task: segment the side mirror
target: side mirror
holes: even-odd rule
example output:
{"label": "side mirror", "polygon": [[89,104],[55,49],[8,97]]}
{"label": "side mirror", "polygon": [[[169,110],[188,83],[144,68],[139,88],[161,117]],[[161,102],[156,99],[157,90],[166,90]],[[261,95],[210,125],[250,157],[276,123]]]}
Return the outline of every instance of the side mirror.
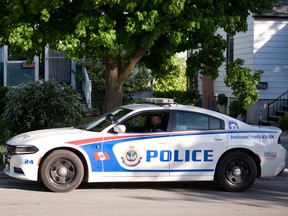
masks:
{"label": "side mirror", "polygon": [[119,133],[125,133],[126,131],[126,126],[124,125],[117,125],[113,128],[114,132]]}

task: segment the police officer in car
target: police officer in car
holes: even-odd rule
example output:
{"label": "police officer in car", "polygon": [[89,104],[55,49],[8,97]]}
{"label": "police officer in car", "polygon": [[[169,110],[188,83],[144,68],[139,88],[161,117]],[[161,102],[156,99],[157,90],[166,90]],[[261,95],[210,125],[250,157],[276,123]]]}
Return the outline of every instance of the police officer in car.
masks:
{"label": "police officer in car", "polygon": [[152,128],[148,131],[151,132],[163,132],[164,130],[164,128],[162,124],[162,116],[158,114],[157,115],[153,115],[151,116],[151,120]]}

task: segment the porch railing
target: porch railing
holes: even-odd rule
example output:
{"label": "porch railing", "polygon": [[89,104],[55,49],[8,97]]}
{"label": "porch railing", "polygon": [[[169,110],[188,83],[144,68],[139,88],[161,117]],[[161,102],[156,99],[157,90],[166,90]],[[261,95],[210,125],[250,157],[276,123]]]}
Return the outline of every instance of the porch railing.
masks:
{"label": "porch railing", "polygon": [[92,87],[92,83],[90,79],[89,78],[88,72],[86,68],[83,67],[82,72],[84,76],[84,81],[82,83],[82,87],[83,89],[86,102],[88,108],[91,109],[92,105],[91,99]]}
{"label": "porch railing", "polygon": [[283,111],[288,111],[288,91],[286,91],[277,98],[268,104],[267,111],[267,123],[270,124],[271,122],[272,121],[277,122],[278,118],[282,116],[284,116],[285,112]]}

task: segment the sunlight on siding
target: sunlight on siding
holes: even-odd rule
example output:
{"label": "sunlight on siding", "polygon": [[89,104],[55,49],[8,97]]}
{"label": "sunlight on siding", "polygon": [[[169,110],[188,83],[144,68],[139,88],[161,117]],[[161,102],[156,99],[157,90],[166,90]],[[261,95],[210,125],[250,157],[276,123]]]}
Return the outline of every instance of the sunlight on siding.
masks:
{"label": "sunlight on siding", "polygon": [[[257,20],[255,21],[254,32],[254,53],[255,53],[264,46],[267,42],[272,40],[273,36],[275,39],[274,38],[273,41],[280,43],[282,42],[280,37],[283,36],[285,37],[283,33],[280,32],[287,26],[288,22],[288,21],[278,21]],[[277,37],[276,39],[275,37],[276,35]]]}

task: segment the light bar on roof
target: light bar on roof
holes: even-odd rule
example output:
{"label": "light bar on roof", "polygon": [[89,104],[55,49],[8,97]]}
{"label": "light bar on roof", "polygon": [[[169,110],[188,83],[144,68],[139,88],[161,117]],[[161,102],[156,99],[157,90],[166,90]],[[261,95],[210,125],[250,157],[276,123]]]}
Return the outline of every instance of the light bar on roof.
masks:
{"label": "light bar on roof", "polygon": [[144,102],[148,103],[159,104],[174,104],[174,100],[169,98],[146,98],[145,97]]}

